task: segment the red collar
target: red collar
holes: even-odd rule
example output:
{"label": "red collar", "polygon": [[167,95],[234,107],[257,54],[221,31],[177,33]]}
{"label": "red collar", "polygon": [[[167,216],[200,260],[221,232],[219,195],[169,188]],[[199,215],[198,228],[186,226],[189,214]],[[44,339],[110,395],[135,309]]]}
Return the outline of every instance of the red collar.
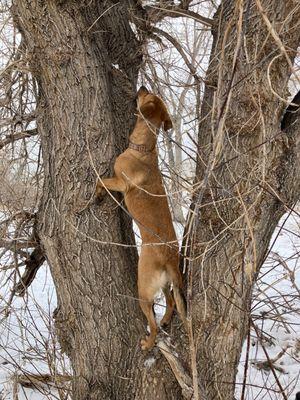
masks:
{"label": "red collar", "polygon": [[130,142],[129,141],[129,146],[127,146],[131,149],[138,151],[142,153],[148,153],[152,152],[153,149],[151,150],[148,149],[146,145],[141,144],[137,144]]}

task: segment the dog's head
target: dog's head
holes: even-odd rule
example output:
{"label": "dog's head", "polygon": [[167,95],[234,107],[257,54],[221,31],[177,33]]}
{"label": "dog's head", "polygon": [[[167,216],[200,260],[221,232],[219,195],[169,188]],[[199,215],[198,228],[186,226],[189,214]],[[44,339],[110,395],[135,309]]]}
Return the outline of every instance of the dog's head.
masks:
{"label": "dog's head", "polygon": [[137,104],[139,112],[148,120],[154,119],[160,121],[165,131],[172,129],[172,122],[166,107],[162,100],[157,96],[149,92],[145,86],[141,86],[137,93]]}

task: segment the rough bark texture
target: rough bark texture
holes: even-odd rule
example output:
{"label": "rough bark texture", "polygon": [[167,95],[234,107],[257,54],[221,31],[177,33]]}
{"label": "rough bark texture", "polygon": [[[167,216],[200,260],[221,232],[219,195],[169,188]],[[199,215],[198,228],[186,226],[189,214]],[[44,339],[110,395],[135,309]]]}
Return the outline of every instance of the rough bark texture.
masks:
{"label": "rough bark texture", "polygon": [[[288,95],[287,86],[291,71],[285,55],[280,53],[278,45],[267,29],[255,1],[246,1],[244,5],[240,48],[238,44],[238,23],[240,2],[224,0],[215,17],[213,49],[206,79],[207,83],[203,104],[199,138],[199,159],[197,169],[197,181],[204,180],[204,185],[195,196],[193,207],[198,212],[195,222],[195,232],[189,243],[194,261],[190,263],[189,282],[192,282],[191,311],[197,348],[197,361],[200,381],[205,387],[207,399],[234,399],[234,383],[242,345],[248,325],[252,288],[265,256],[271,236],[280,217],[299,197],[299,124],[290,127],[289,134],[280,131],[280,124],[286,105],[279,97],[286,99]],[[300,40],[298,24],[300,15],[294,1],[262,0],[262,6],[274,29],[278,33],[292,63]],[[267,77],[268,70],[273,89],[278,95],[272,93]],[[235,51],[238,57],[236,63],[234,57]],[[196,205],[201,202],[201,209]]]}
{"label": "rough bark texture", "polygon": [[[181,392],[164,358],[157,353],[153,366],[144,366],[146,356],[141,353],[139,341],[145,330],[145,324],[136,300],[136,252],[134,248],[107,244],[112,242],[132,245],[134,241],[129,217],[108,195],[100,206],[92,205],[80,213],[74,212],[84,199],[89,199],[93,194],[97,171],[104,176],[110,175],[114,159],[126,146],[129,132],[134,122],[134,95],[142,48],[129,24],[130,5],[140,7],[139,1],[96,1],[14,0],[12,9],[16,23],[25,39],[32,70],[39,83],[38,130],[41,136],[45,174],[44,190],[39,217],[39,235],[50,265],[57,291],[58,306],[55,318],[61,344],[70,357],[74,371],[74,399],[138,399],[149,400],[182,399]],[[299,181],[290,177],[299,164],[299,142],[295,135],[299,125],[295,124],[283,135],[278,134],[285,104],[271,92],[266,76],[271,61],[270,76],[274,90],[286,99],[290,67],[267,29],[253,1],[246,2],[243,23],[243,38],[236,65],[233,56],[237,43],[237,23],[239,2],[224,0],[214,20],[214,42],[203,103],[199,142],[199,163],[197,169],[197,180],[205,177],[208,161],[216,140],[222,139],[222,148],[217,152],[206,190],[198,194],[205,205],[201,210],[192,242],[194,256],[198,256],[190,267],[193,289],[191,301],[200,380],[209,400],[233,399],[233,384],[248,317],[250,296],[254,280],[265,255],[269,240],[278,220],[285,209],[283,201],[291,205],[299,195]],[[292,59],[299,42],[299,30],[296,26],[299,14],[291,12],[296,3],[292,1],[266,0],[261,3]],[[225,105],[229,94],[231,98],[228,110]],[[179,349],[183,349],[182,338],[178,338]],[[216,133],[224,120],[224,128]],[[211,200],[219,200],[212,206]]]}
{"label": "rough bark texture", "polygon": [[98,1],[77,2],[61,1],[15,0],[12,9],[15,21],[25,40],[32,70],[39,83],[38,128],[41,138],[45,176],[44,189],[39,216],[39,235],[52,271],[58,298],[58,306],[55,313],[56,327],[63,350],[69,355],[74,370],[73,399],[165,399],[170,395],[176,398],[179,390],[165,362],[160,366],[145,367],[144,362],[147,357],[140,349],[140,340],[145,334],[146,324],[138,306],[136,282],[137,254],[135,248],[113,245],[108,243],[134,244],[130,218],[109,195],[100,206],[94,204],[79,213],[74,212],[82,205],[82,201],[93,196],[96,179],[96,170],[102,177],[111,175],[114,158],[127,146],[129,133],[134,123],[136,81],[141,58],[141,46],[129,24],[130,2]]}

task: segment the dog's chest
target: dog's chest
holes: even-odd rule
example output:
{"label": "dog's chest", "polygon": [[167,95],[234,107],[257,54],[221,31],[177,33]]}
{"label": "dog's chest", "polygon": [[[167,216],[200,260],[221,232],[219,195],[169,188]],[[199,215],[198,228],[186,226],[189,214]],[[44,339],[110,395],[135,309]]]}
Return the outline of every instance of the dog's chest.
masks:
{"label": "dog's chest", "polygon": [[160,172],[157,165],[155,163],[147,162],[143,162],[139,160],[132,157],[124,159],[120,158],[116,161],[115,169],[119,171],[129,184],[129,186],[139,187],[143,187],[145,185],[155,185],[156,183],[161,181]]}
{"label": "dog's chest", "polygon": [[157,271],[156,270],[155,275],[151,281],[151,284],[153,292],[157,294],[163,288],[167,285],[168,281],[168,276],[166,271]]}

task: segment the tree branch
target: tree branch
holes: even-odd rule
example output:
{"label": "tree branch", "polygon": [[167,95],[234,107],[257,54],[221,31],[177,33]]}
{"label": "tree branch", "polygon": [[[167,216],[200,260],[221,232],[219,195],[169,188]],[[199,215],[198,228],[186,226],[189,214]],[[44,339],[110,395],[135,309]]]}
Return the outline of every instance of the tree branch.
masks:
{"label": "tree branch", "polygon": [[[185,399],[192,400],[194,399],[194,395],[193,384],[192,380],[188,373],[180,362],[178,357],[172,350],[165,340],[161,339],[157,342],[157,346],[168,362],[176,379],[182,390],[182,394]],[[207,400],[207,397],[203,388],[199,382],[198,387],[201,400]]]}
{"label": "tree branch", "polygon": [[151,23],[155,24],[159,22],[163,19],[167,17],[176,18],[183,17],[187,17],[191,18],[204,25],[208,27],[212,27],[213,20],[209,18],[203,16],[189,9],[185,6],[181,6],[167,5],[165,7],[153,6],[155,5],[150,5],[145,7],[146,12],[147,10],[148,18]]}
{"label": "tree branch", "polygon": [[178,358],[173,353],[171,349],[164,340],[159,340],[157,346],[160,350],[168,362],[182,390],[183,397],[186,399],[193,399],[193,393],[192,380],[181,364]]}
{"label": "tree branch", "polygon": [[25,262],[26,267],[24,272],[19,281],[14,287],[14,291],[16,295],[23,296],[27,289],[33,281],[39,268],[41,267],[45,260],[45,255],[43,250],[39,242],[37,246],[33,251]]}
{"label": "tree branch", "polygon": [[7,118],[0,120],[0,128],[12,125],[16,125],[25,122],[29,123],[36,119],[36,115],[35,112],[33,112],[28,114],[22,115],[15,115],[15,116],[11,118]]}
{"label": "tree branch", "polygon": [[0,150],[7,145],[21,139],[24,139],[33,136],[37,135],[38,133],[37,129],[26,130],[28,131],[19,132],[12,134],[6,135],[4,139],[0,140]]}
{"label": "tree branch", "polygon": [[166,1],[162,2],[158,5],[146,5],[144,8],[140,3],[135,0],[131,0],[131,13],[130,13],[132,21],[139,29],[142,36],[145,39],[149,38],[154,31],[154,25],[161,21],[165,18],[168,17],[172,18],[187,17],[191,18],[208,27],[212,27],[213,20],[209,18],[203,16],[189,9],[189,6],[192,0],[182,0],[179,5],[175,5],[173,1]]}
{"label": "tree branch", "polygon": [[7,250],[17,250],[36,246],[36,241],[31,239],[21,238],[17,238],[15,239],[1,239],[0,242],[0,248],[4,248]]}
{"label": "tree branch", "polygon": [[200,79],[196,72],[196,69],[189,60],[179,43],[175,38],[168,33],[158,28],[154,27],[152,29],[153,32],[166,38],[176,49],[179,53],[183,59],[191,74],[198,82]]}

